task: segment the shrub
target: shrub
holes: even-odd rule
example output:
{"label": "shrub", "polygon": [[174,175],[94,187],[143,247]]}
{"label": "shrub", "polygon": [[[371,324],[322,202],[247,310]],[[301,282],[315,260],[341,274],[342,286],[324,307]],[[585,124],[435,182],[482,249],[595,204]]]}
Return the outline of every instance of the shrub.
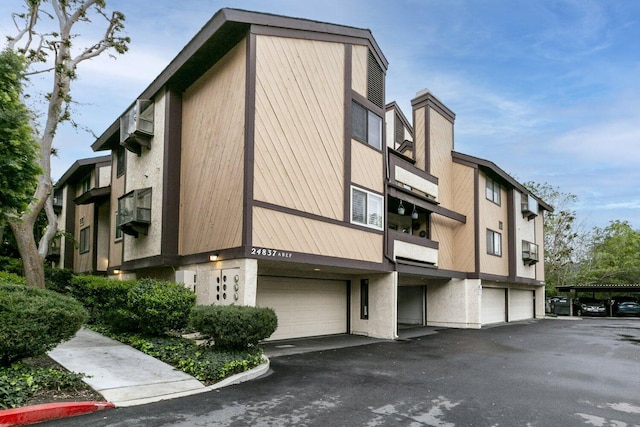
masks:
{"label": "shrub", "polygon": [[69,297],[50,291],[27,286],[5,284],[0,286],[0,365],[6,366],[13,362],[27,357],[40,355],[50,350],[60,343],[73,337],[87,318],[87,314],[80,303]]}
{"label": "shrub", "polygon": [[55,291],[59,293],[66,294],[71,293],[71,281],[74,275],[72,271],[68,269],[52,268],[45,264],[45,284],[47,289]]}
{"label": "shrub", "polygon": [[8,272],[0,271],[0,284],[6,284],[23,285],[27,284],[25,278],[17,274]]}
{"label": "shrub", "polygon": [[23,274],[23,264],[21,258],[15,258],[4,256],[0,256],[0,271],[3,271],[16,274],[22,276]]}
{"label": "shrub", "polygon": [[170,330],[182,329],[187,326],[191,309],[195,305],[196,295],[182,285],[171,282],[152,279],[141,279],[127,291],[126,304],[122,305],[111,312],[107,316],[108,323],[117,330],[138,332],[145,335],[160,335]]}
{"label": "shrub", "polygon": [[267,338],[273,334],[277,327],[277,317],[273,309],[269,308],[230,305],[232,306],[197,306],[192,310],[190,319],[192,327],[203,334],[209,336],[217,347],[233,349],[243,349],[257,345],[260,340]]}
{"label": "shrub", "polygon": [[138,283],[133,280],[123,281],[110,279],[100,276],[79,275],[73,277],[69,283],[69,292],[89,311],[89,323],[105,323],[110,313],[127,306],[128,291]]}

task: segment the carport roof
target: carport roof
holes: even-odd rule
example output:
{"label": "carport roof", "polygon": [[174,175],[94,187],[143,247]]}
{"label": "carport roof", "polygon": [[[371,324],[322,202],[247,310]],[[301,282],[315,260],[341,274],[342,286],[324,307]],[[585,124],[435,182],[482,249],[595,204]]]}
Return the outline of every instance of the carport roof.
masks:
{"label": "carport roof", "polygon": [[621,292],[640,292],[640,284],[590,284],[588,285],[576,285],[560,286],[556,286],[556,290],[560,292],[579,291],[587,291],[604,292],[608,291]]}

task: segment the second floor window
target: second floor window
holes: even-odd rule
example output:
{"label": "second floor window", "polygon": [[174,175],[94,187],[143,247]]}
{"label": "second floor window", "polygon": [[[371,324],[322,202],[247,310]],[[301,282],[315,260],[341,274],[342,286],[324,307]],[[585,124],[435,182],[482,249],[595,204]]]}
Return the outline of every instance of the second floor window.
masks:
{"label": "second floor window", "polygon": [[121,146],[119,146],[116,150],[116,155],[117,173],[117,177],[119,177],[123,175],[125,171],[125,148]]}
{"label": "second floor window", "polygon": [[81,194],[83,194],[90,190],[91,188],[91,178],[92,177],[88,176],[84,178],[83,178],[80,185],[81,190]]}
{"label": "second floor window", "polygon": [[352,187],[351,191],[351,222],[354,223],[382,230],[383,226],[383,207],[384,205],[382,196],[363,190]]}
{"label": "second floor window", "polygon": [[379,150],[381,149],[382,139],[382,119],[377,115],[358,104],[354,102],[352,104],[352,137],[373,147]]}
{"label": "second floor window", "polygon": [[487,176],[486,183],[486,198],[499,205],[501,204],[501,197],[500,184],[494,180]]}
{"label": "second floor window", "polygon": [[487,233],[486,237],[487,243],[487,253],[491,255],[501,256],[502,252],[502,238],[501,234],[492,230],[487,229]]}
{"label": "second floor window", "polygon": [[90,227],[86,227],[80,230],[79,249],[79,253],[82,254],[88,252],[89,252],[90,239],[89,230],[90,232]]}

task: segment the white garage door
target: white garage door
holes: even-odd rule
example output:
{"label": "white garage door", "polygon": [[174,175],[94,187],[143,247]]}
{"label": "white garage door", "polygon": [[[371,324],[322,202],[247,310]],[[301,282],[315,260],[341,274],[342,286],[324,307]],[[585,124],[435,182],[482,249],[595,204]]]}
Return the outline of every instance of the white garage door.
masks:
{"label": "white garage door", "polygon": [[530,290],[519,290],[513,289],[510,290],[509,305],[509,320],[512,321],[530,319],[534,317],[534,292]]}
{"label": "white garage door", "polygon": [[278,328],[269,340],[285,339],[343,333],[347,333],[347,289],[346,282],[340,281],[259,276],[258,280],[257,293],[257,306],[274,308],[278,318]]}
{"label": "white garage door", "polygon": [[487,324],[505,322],[506,318],[506,301],[505,297],[506,293],[504,288],[492,288],[482,287],[482,300],[481,304],[482,314],[481,313],[482,324]]}

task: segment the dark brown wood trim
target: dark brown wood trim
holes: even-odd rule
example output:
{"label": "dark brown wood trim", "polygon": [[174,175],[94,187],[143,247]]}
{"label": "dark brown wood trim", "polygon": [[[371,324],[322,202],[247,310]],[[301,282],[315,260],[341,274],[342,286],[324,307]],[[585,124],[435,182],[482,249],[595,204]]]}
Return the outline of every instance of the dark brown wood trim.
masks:
{"label": "dark brown wood trim", "polygon": [[75,271],[74,259],[75,249],[75,243],[74,239],[80,236],[75,236],[76,214],[77,207],[73,201],[75,193],[75,185],[67,185],[66,197],[64,202],[65,212],[65,223],[64,225],[66,233],[63,238],[65,239],[64,258],[63,267]]}
{"label": "dark brown wood trim", "polygon": [[166,256],[161,254],[149,257],[136,259],[135,260],[125,261],[121,264],[120,269],[125,272],[139,270],[139,269],[155,267],[176,267],[180,265],[178,256]]}
{"label": "dark brown wood trim", "polygon": [[344,207],[343,212],[343,219],[346,224],[350,222],[351,207],[350,192],[352,167],[351,164],[351,140],[352,130],[351,121],[352,101],[351,97],[352,89],[352,45],[346,43],[345,50],[344,89],[344,149],[344,166],[343,189],[344,193],[343,198]]}
{"label": "dark brown wood trim", "polygon": [[478,168],[474,168],[474,218],[475,240],[474,244],[475,248],[475,274],[480,274],[481,264],[480,259],[481,255],[480,240],[480,212],[479,214],[480,193],[479,184],[480,186],[479,172]]}
{"label": "dark brown wood trim", "polygon": [[98,227],[99,219],[99,204],[94,202],[93,207],[93,219],[91,225],[92,230],[91,237],[92,240],[91,245],[91,266],[90,270],[92,273],[97,271],[97,263],[98,241],[98,236],[99,232]]}
{"label": "dark brown wood trim", "polygon": [[455,113],[447,107],[437,98],[430,92],[426,92],[421,94],[412,100],[411,104],[414,110],[423,107],[430,107],[439,113],[446,119],[452,123],[455,121]]}
{"label": "dark brown wood trim", "polygon": [[163,188],[161,253],[168,255],[178,255],[179,232],[181,181],[180,183],[181,161],[182,113],[182,94],[174,90],[168,89],[165,95],[165,121],[164,144],[163,175]]}
{"label": "dark brown wood trim", "polygon": [[[387,146],[387,150],[389,154],[389,156],[394,156],[399,158],[407,162],[413,166],[415,167],[415,160],[412,158],[407,156],[402,152],[398,150],[394,150],[393,148]],[[411,141],[405,140],[401,146],[398,148],[400,149],[404,146],[411,146],[411,149],[413,149],[413,141]]]}
{"label": "dark brown wood trim", "polygon": [[[275,251],[287,254],[286,263],[299,264],[307,264],[313,266],[317,266],[338,267],[348,269],[372,271],[373,272],[390,272],[388,266],[383,260],[383,255],[381,250],[380,257],[380,263],[368,261],[350,259],[289,251],[277,250]],[[278,256],[258,255],[253,254],[247,258],[269,261],[276,261],[283,262],[283,258]]]}
{"label": "dark brown wood trim", "polygon": [[250,33],[247,39],[246,50],[246,78],[245,101],[245,130],[244,153],[243,213],[242,240],[242,246],[247,250],[252,246],[253,207],[254,199],[254,161],[255,139],[255,101],[256,79],[256,34]]}
{"label": "dark brown wood trim", "polygon": [[391,241],[392,240],[396,240],[421,246],[438,250],[439,248],[439,242],[431,240],[427,238],[412,235],[407,233],[403,233],[398,231],[393,230],[389,230],[388,234]]}
{"label": "dark brown wood trim", "polygon": [[209,258],[212,254],[218,255],[218,261],[246,258],[246,251],[244,247],[237,247],[235,248],[231,248],[200,253],[187,255],[179,257],[179,265],[185,265],[206,263],[211,262]]}
{"label": "dark brown wood trim", "polygon": [[251,32],[257,35],[264,36],[272,36],[284,38],[319,41],[336,43],[349,44],[369,45],[368,39],[354,36],[350,36],[333,33],[316,32],[309,30],[267,26],[256,24],[251,26]]}
{"label": "dark brown wood trim", "polygon": [[[342,221],[294,209],[257,200],[255,200],[253,204],[254,207],[259,207],[270,210],[297,216],[317,221],[349,228],[370,232],[376,234],[383,234],[384,231],[362,226],[356,224],[352,224],[349,216],[348,221]],[[370,190],[366,190],[371,192]]]}
{"label": "dark brown wood trim", "polygon": [[[382,118],[384,124],[384,116],[385,118],[384,110],[357,92],[352,90],[350,90],[351,98],[356,102],[361,105],[365,108],[373,112]],[[384,141],[384,135],[385,133],[383,128],[383,143]],[[348,106],[351,108],[351,105]]]}
{"label": "dark brown wood trim", "polygon": [[510,279],[515,280],[517,276],[517,264],[516,229],[516,222],[514,208],[514,189],[507,189],[507,222],[508,244],[507,257],[508,255],[508,270]]}
{"label": "dark brown wood trim", "polygon": [[414,134],[413,125],[410,123],[404,113],[396,102],[393,101],[385,105],[385,112],[392,110],[396,113],[404,125],[409,131],[413,138]]}
{"label": "dark brown wood trim", "polygon": [[431,108],[425,108],[425,131],[424,129],[425,135],[425,171],[430,174],[431,170],[431,137],[430,133],[432,116],[431,118]]}
{"label": "dark brown wood trim", "polygon": [[436,266],[420,263],[416,263],[405,260],[397,260],[396,265],[396,271],[400,274],[405,274],[418,275],[428,279],[433,279],[438,280],[456,278],[461,279],[468,278],[465,272],[440,269]]}
{"label": "dark brown wood trim", "polygon": [[401,157],[397,155],[395,151],[389,156],[390,170],[390,179],[393,183],[396,180],[395,175],[395,166],[398,166],[428,181],[438,185],[439,179],[425,171],[418,168],[412,163]]}

